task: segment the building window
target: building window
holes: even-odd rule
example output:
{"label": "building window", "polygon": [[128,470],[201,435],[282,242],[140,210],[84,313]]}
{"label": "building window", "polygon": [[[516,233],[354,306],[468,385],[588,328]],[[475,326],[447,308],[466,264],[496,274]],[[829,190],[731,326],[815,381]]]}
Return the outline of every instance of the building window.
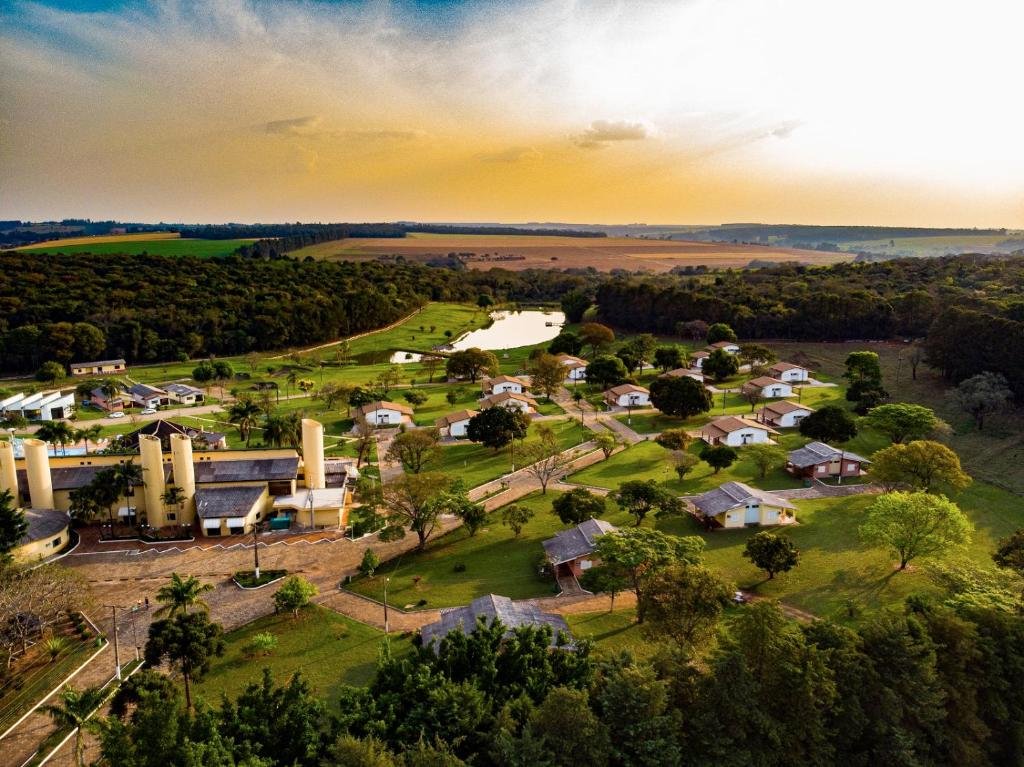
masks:
{"label": "building window", "polygon": [[166,515],[166,519],[169,521],[176,521],[176,513],[174,512],[168,512]]}
{"label": "building window", "polygon": [[827,466],[823,465],[819,465],[817,468],[817,472],[820,473],[827,473]]}
{"label": "building window", "polygon": [[853,463],[849,463],[848,465],[847,463],[847,470],[852,472],[856,470],[857,466]]}
{"label": "building window", "polygon": [[58,537],[52,540],[51,543],[51,547],[56,548],[60,546],[62,541],[62,537]]}

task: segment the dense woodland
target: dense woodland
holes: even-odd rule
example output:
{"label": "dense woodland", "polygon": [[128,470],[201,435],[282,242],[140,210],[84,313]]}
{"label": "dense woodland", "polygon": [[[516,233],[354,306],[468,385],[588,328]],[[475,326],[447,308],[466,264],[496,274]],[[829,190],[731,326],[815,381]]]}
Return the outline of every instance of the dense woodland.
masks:
{"label": "dense woodland", "polygon": [[43,361],[102,356],[124,357],[130,362],[168,360],[212,354],[224,355],[318,343],[386,325],[426,301],[476,301],[483,293],[497,301],[552,301],[569,295],[574,320],[593,300],[603,321],[621,330],[674,335],[680,324],[695,320],[728,323],[742,338],[826,341],[924,338],[929,361],[955,382],[983,370],[1004,374],[1021,398],[1024,390],[1024,258],[968,256],[809,267],[791,265],[702,276],[612,276],[591,270],[457,271],[408,263],[342,263],[234,257],[214,260],[152,256],[52,256],[7,252],[0,255],[0,371],[34,371]]}
{"label": "dense woodland", "polygon": [[585,283],[584,278],[557,273],[515,273],[502,271],[461,273],[409,264],[301,262],[291,259],[266,260],[235,257],[214,260],[152,256],[82,255],[58,257],[11,252],[0,254],[0,371],[33,372],[43,361],[123,357],[130,362],[162,361],[209,355],[227,355],[319,343],[387,325],[427,301],[476,301],[481,292],[523,300],[552,300]]}
{"label": "dense woodland", "polygon": [[[948,606],[911,599],[903,613],[884,614],[853,630],[824,620],[798,626],[767,601],[743,608],[721,626],[717,642],[706,636],[696,646],[662,627],[649,627],[663,649],[650,663],[624,655],[595,661],[584,641],[573,651],[547,649],[550,629],[520,628],[504,639],[502,626],[481,626],[469,637],[455,632],[442,641],[437,653],[424,647],[411,656],[383,656],[369,688],[344,687],[336,716],[299,679],[254,681],[237,700],[187,712],[176,684],[147,670],[133,679],[115,698],[114,715],[101,725],[102,764],[123,767],[259,765],[263,767],[389,767],[477,765],[499,767],[657,767],[845,765],[849,767],[951,765],[1021,765],[1024,761],[1024,623],[1018,614],[966,602]],[[160,659],[151,631],[145,657]],[[177,620],[204,622],[205,616],[183,616]]]}

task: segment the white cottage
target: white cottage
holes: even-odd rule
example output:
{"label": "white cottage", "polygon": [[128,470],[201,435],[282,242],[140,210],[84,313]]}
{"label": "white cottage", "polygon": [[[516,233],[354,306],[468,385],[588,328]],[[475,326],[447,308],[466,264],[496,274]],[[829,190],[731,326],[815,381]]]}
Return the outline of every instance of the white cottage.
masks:
{"label": "white cottage", "polygon": [[369,424],[376,426],[398,426],[402,424],[411,425],[413,412],[411,408],[402,404],[388,401],[376,401],[360,407],[360,412]]}
{"label": "white cottage", "polygon": [[791,384],[771,377],[764,376],[762,377],[754,378],[743,385],[742,389],[744,393],[756,392],[762,397],[766,399],[784,398],[793,396],[793,389]]}
{"label": "white cottage", "polygon": [[585,380],[586,374],[587,361],[578,357],[566,354],[560,354],[556,357],[566,369],[566,379],[572,382],[576,382]]}
{"label": "white cottage", "polygon": [[749,526],[766,526],[790,523],[795,520],[795,505],[785,498],[738,482],[727,482],[717,488],[702,494],[692,500],[692,504],[698,514],[709,526],[727,528],[739,528]]}
{"label": "white cottage", "polygon": [[474,410],[462,410],[443,416],[435,421],[435,425],[441,435],[456,438],[464,438],[468,436],[468,427],[469,421],[479,412]]}
{"label": "white cottage", "polygon": [[488,379],[481,382],[482,389],[485,396],[504,393],[509,393],[524,394],[529,387],[528,383],[520,378],[506,375],[503,375]]}
{"label": "white cottage", "polygon": [[650,395],[648,389],[636,385],[627,383],[612,388],[604,392],[604,401],[611,406],[626,407],[646,407],[650,405]]}
{"label": "white cottage", "polygon": [[773,402],[766,403],[759,412],[759,419],[762,423],[779,428],[796,428],[804,418],[814,412],[813,408],[786,400],[780,400]]}
{"label": "white cottage", "polygon": [[735,355],[740,352],[740,347],[737,343],[728,341],[721,341],[708,345],[706,348],[709,353],[720,349],[725,351],[730,354]]}
{"label": "white cottage", "polygon": [[531,397],[527,395],[513,392],[503,392],[485,397],[480,400],[481,409],[488,409],[492,407],[503,407],[518,410],[523,413],[529,415],[536,412],[536,401]]}
{"label": "white cottage", "polygon": [[741,447],[746,445],[771,443],[771,435],[779,433],[766,425],[735,416],[723,416],[714,419],[701,428],[701,437],[708,445],[726,445],[732,447]]}
{"label": "white cottage", "polygon": [[769,371],[774,378],[789,383],[805,382],[809,380],[810,376],[809,370],[801,366],[786,362],[778,362],[770,367]]}

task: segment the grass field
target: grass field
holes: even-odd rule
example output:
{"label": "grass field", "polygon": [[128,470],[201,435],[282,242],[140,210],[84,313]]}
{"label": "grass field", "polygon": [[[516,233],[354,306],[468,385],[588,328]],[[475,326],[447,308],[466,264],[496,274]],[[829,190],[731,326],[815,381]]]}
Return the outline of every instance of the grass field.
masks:
{"label": "grass field", "polygon": [[[338,692],[343,684],[364,685],[372,678],[384,636],[383,632],[324,608],[314,606],[301,612],[296,620],[290,615],[273,615],[258,619],[226,635],[227,648],[224,656],[214,659],[210,671],[196,687],[198,694],[210,704],[218,704],[222,693],[233,699],[250,683],[260,681],[263,668],[270,668],[277,684],[283,684],[297,671],[309,683],[315,695],[325,700],[336,711],[338,704]],[[270,656],[256,658],[247,658],[243,650],[255,633],[272,632],[279,644]],[[404,652],[409,646],[408,640],[391,637],[392,652]]]}
{"label": "grass field", "polygon": [[[444,257],[451,253],[469,254],[467,265],[477,269],[502,268],[516,270],[535,268],[579,268],[592,267],[602,271],[619,269],[666,272],[677,266],[702,265],[713,268],[742,267],[753,261],[798,261],[802,263],[827,264],[851,259],[848,254],[760,246],[688,241],[648,240],[622,237],[588,238],[551,236],[412,233],[402,239],[348,239],[317,244],[292,252],[292,257],[332,260],[365,260],[393,254],[416,260]],[[522,257],[515,260],[500,260],[508,256]]]}
{"label": "grass field", "polygon": [[[475,443],[465,442],[442,448],[440,470],[452,476],[463,479],[469,487],[475,487],[500,477],[512,470],[510,450],[503,449],[496,452],[491,449]],[[581,431],[578,421],[567,419],[560,421],[546,423],[553,428],[562,449],[567,449],[581,443],[589,437],[589,430]],[[531,428],[526,442],[530,443],[536,431],[536,423]]]}
{"label": "grass field", "polygon": [[240,246],[252,241],[248,239],[212,240],[180,238],[174,233],[157,233],[153,234],[128,235],[88,238],[71,238],[17,249],[22,252],[72,255],[81,253],[137,255],[145,253],[164,256],[194,256],[206,258],[230,255]]}

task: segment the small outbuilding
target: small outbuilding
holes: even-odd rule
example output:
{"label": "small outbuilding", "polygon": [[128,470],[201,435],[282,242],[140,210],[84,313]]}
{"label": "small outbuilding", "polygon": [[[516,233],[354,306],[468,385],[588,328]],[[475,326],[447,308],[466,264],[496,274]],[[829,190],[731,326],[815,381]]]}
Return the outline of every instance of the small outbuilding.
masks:
{"label": "small outbuilding", "polygon": [[474,410],[461,410],[456,412],[445,415],[435,421],[435,425],[441,436],[448,436],[454,438],[464,438],[468,436],[468,427],[469,421],[479,412]]}
{"label": "small outbuilding", "polygon": [[787,362],[777,362],[768,369],[771,376],[784,382],[793,383],[805,382],[809,380],[810,376],[810,371],[804,367]]}
{"label": "small outbuilding", "polygon": [[523,394],[528,390],[529,386],[528,382],[520,378],[506,375],[501,375],[492,378],[486,379],[481,382],[482,391],[485,396],[509,392],[510,393]]}
{"label": "small outbuilding", "polygon": [[787,524],[795,521],[795,505],[788,500],[775,494],[755,488],[739,482],[727,482],[717,488],[695,497],[690,502],[697,515],[710,525],[725,528],[737,528],[749,526],[765,526]]}
{"label": "small outbuilding", "polygon": [[566,370],[566,379],[572,382],[584,381],[586,377],[586,368],[589,363],[585,360],[579,357],[562,353],[556,356]]}
{"label": "small outbuilding", "polygon": [[493,407],[503,407],[516,410],[528,415],[536,413],[537,409],[536,401],[530,395],[507,391],[501,393],[493,394],[485,397],[480,400],[480,407],[482,411]]}
{"label": "small outbuilding", "polygon": [[813,442],[789,453],[786,469],[791,475],[809,479],[822,479],[832,477],[858,477],[864,473],[864,467],[871,461],[852,452],[839,449],[822,442]]}
{"label": "small outbuilding", "polygon": [[626,408],[645,407],[650,406],[650,394],[648,389],[634,384],[626,383],[612,388],[604,392],[604,400],[609,406]]}
{"label": "small outbuilding", "polygon": [[402,424],[411,425],[413,412],[412,408],[402,404],[389,401],[376,401],[360,407],[360,412],[369,424],[380,427],[397,426]]}
{"label": "small outbuilding", "polygon": [[127,370],[125,359],[111,359],[107,360],[80,362],[71,362],[70,366],[71,376],[100,375],[105,375],[122,373]]}
{"label": "small outbuilding", "polygon": [[195,491],[196,513],[205,536],[214,537],[233,535],[242,535],[251,531],[254,524],[262,520],[263,515],[270,505],[270,501],[267,486],[234,486],[201,488]]}
{"label": "small outbuilding", "polygon": [[46,559],[64,550],[70,542],[70,518],[68,513],[51,509],[30,509],[23,509],[28,528],[18,545],[12,550],[11,555],[19,563],[28,563]]}
{"label": "small outbuilding", "polygon": [[726,445],[732,447],[741,447],[747,445],[772,443],[771,435],[778,435],[777,431],[761,423],[736,416],[723,416],[714,419],[701,428],[701,437],[708,445]]}
{"label": "small outbuilding", "polygon": [[542,543],[548,561],[554,569],[556,577],[567,576],[580,577],[587,570],[600,563],[594,556],[597,538],[614,531],[618,528],[603,520],[588,519],[572,528],[558,533],[552,538],[546,540]]}
{"label": "small outbuilding", "polygon": [[782,398],[794,396],[792,386],[788,383],[771,377],[763,376],[752,379],[743,385],[742,390],[745,394],[756,392],[760,396],[766,399]]}
{"label": "small outbuilding", "polygon": [[728,341],[721,341],[708,345],[706,348],[709,353],[719,350],[723,350],[730,354],[735,355],[740,352],[740,347],[737,343]]}
{"label": "small outbuilding", "polygon": [[779,400],[766,403],[758,413],[758,418],[763,423],[778,428],[790,428],[797,427],[804,418],[814,412],[813,408],[786,400]]}

